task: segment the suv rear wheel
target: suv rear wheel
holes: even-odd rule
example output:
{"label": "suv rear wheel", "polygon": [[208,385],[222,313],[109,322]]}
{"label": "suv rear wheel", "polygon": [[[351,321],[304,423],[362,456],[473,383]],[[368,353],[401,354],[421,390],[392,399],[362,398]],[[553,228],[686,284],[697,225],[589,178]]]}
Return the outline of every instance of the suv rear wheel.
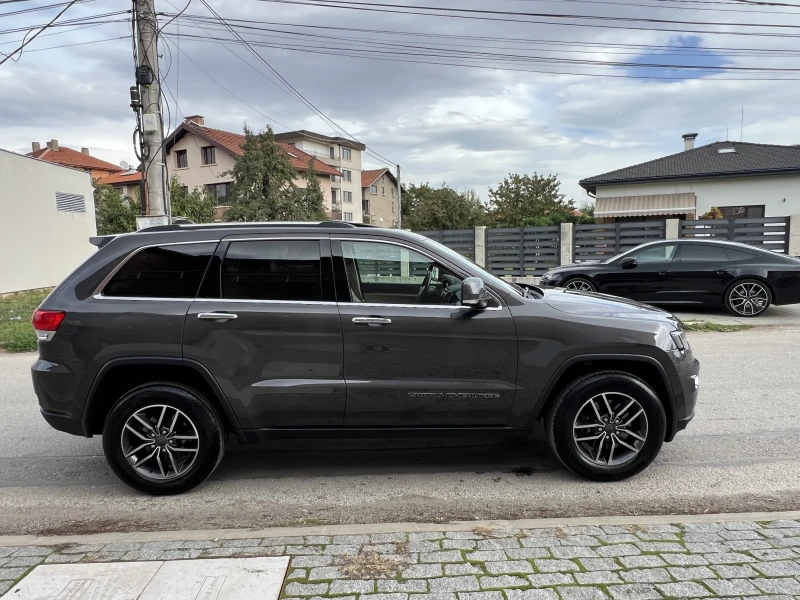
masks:
{"label": "suv rear wheel", "polygon": [[608,371],[589,375],[574,381],[558,397],[546,421],[546,434],[552,450],[567,468],[584,478],[600,481],[616,481],[635,475],[647,467],[656,457],[662,446],[666,429],[666,415],[661,401],[645,382],[627,373]]}
{"label": "suv rear wheel", "polygon": [[115,474],[125,483],[136,490],[155,495],[178,494],[192,489],[207,479],[219,464],[225,449],[225,431],[220,419],[212,405],[198,391],[173,383],[150,383],[138,387],[130,391],[117,401],[106,419],[103,432],[103,447],[108,462]]}

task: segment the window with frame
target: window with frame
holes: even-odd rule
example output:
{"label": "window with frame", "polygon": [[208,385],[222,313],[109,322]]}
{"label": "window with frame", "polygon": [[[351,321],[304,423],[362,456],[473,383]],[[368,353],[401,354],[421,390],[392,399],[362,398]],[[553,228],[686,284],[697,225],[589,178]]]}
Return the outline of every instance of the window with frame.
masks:
{"label": "window with frame", "polygon": [[746,251],[728,247],[725,247],[724,250],[729,260],[734,261],[740,262],[748,260],[751,260],[757,256],[756,254],[752,253]]}
{"label": "window with frame", "polygon": [[216,164],[215,155],[215,146],[207,146],[201,148],[201,160],[203,165],[212,165]]}
{"label": "window with frame", "polygon": [[347,182],[351,182],[352,180],[352,171],[343,169],[342,171],[343,177],[343,181]]}
{"label": "window with frame", "polygon": [[217,206],[227,206],[230,202],[233,194],[234,182],[226,182],[224,183],[210,184],[206,186],[208,193],[212,195],[215,199]]}
{"label": "window with frame", "polygon": [[332,205],[335,205],[334,206],[339,204],[338,196],[337,194],[338,190],[336,189],[331,189],[331,197]]}
{"label": "window with frame", "polygon": [[176,158],[176,168],[180,169],[183,168],[188,168],[188,156],[186,150],[177,150],[175,154]]}
{"label": "window with frame", "polygon": [[380,242],[355,242],[343,241],[341,245],[350,296],[349,301],[355,303],[362,302],[388,304],[435,305],[449,304],[460,305],[462,278],[434,260],[408,248]]}
{"label": "window with frame", "polygon": [[377,195],[378,191],[378,186],[376,185],[372,185],[370,188],[370,193]]}
{"label": "window with frame", "polygon": [[342,159],[346,161],[350,161],[352,160],[352,156],[351,149],[347,148],[342,148],[341,152],[342,154]]}
{"label": "window with frame", "polygon": [[385,196],[385,186],[382,186],[381,189],[381,195]]}
{"label": "window with frame", "polygon": [[663,262],[671,262],[676,252],[677,245],[671,244],[667,245],[660,245],[647,248],[635,255],[633,255],[640,264]]}
{"label": "window with frame", "polygon": [[183,298],[195,298],[209,262],[217,246],[217,242],[165,245],[142,249],[128,259],[106,285],[102,292],[103,296],[118,297]]}
{"label": "window with frame", "polygon": [[265,240],[261,241],[236,241],[231,243],[222,262],[221,273],[221,297],[227,299],[299,301],[319,301],[322,297],[320,248],[318,240]]}
{"label": "window with frame", "polygon": [[392,186],[392,188],[390,188],[391,192],[391,196],[394,197],[395,195],[395,190]]}
{"label": "window with frame", "polygon": [[335,157],[335,147],[331,146],[329,149],[329,155],[331,159],[334,159]]}
{"label": "window with frame", "polygon": [[742,206],[730,206],[718,207],[725,219],[746,218],[763,218],[765,215],[765,205],[746,205]]}
{"label": "window with frame", "polygon": [[344,212],[343,215],[343,220],[347,222],[352,222],[353,220],[353,213],[351,212]]}
{"label": "window with frame", "polygon": [[353,199],[353,195],[351,191],[343,191],[342,193],[343,197],[343,201],[346,203],[352,203]]}
{"label": "window with frame", "polygon": [[728,257],[723,248],[716,246],[701,244],[685,244],[681,246],[680,258],[680,262],[728,262]]}

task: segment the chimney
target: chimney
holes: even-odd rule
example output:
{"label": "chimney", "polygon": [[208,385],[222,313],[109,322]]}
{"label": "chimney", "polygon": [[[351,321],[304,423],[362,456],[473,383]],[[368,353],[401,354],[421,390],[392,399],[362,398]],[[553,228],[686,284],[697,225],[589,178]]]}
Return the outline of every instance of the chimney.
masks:
{"label": "chimney", "polygon": [[58,140],[52,139],[51,141],[47,142],[47,147],[53,151],[59,151]]}
{"label": "chimney", "polygon": [[86,155],[90,155],[89,149],[85,147],[82,147],[80,152]]}
{"label": "chimney", "polygon": [[687,133],[682,135],[684,142],[684,151],[690,150],[694,149],[695,145],[695,140],[699,133]]}
{"label": "chimney", "polygon": [[203,126],[204,126],[204,117],[200,115],[191,115],[193,116],[189,116],[185,117],[185,121],[188,122],[192,122],[198,125]]}
{"label": "chimney", "polygon": [[41,146],[39,142],[32,142],[32,151],[35,152],[40,150],[41,148]]}

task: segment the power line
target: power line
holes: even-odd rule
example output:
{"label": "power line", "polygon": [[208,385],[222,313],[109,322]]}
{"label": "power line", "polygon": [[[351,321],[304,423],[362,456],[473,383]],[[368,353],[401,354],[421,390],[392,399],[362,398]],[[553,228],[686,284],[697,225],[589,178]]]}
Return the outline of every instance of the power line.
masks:
{"label": "power line", "polygon": [[29,40],[25,41],[15,50],[0,61],[0,66],[13,57],[17,52],[21,53],[17,60],[21,57],[23,49],[36,38],[36,37],[50,26],[72,6],[78,1],[76,0],[72,0],[69,4],[62,9],[49,23],[34,34]]}

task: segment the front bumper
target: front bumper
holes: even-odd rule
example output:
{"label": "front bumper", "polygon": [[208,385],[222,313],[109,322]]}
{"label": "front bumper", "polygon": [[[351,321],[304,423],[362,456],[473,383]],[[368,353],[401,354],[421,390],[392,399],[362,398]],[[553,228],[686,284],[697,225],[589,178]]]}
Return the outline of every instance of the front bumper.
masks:
{"label": "front bumper", "polygon": [[560,282],[562,281],[562,277],[557,279],[540,279],[538,285],[541,287],[558,287]]}

